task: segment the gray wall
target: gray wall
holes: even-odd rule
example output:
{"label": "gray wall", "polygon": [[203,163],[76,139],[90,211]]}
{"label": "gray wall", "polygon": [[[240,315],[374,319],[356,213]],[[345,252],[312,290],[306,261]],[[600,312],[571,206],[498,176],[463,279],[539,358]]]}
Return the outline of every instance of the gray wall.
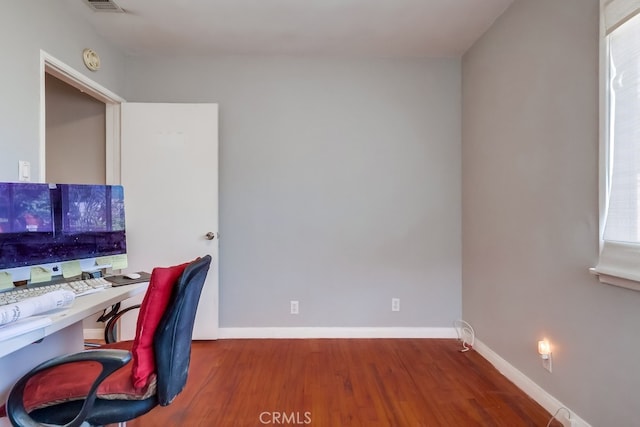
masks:
{"label": "gray wall", "polygon": [[[124,71],[124,56],[107,44],[86,24],[79,18],[68,13],[61,0],[51,1],[41,1],[3,0],[0,16],[0,49],[3,59],[0,69],[0,181],[15,181],[18,177],[18,160],[31,161],[33,181],[38,180],[40,172],[39,155],[40,101],[40,49],[70,66],[112,91],[119,94],[123,91]],[[90,73],[82,63],[82,50],[89,46],[101,54],[102,68],[98,73]]]}
{"label": "gray wall", "polygon": [[[218,102],[220,109],[220,326],[225,327],[309,326],[396,326],[435,327],[450,326],[461,313],[460,267],[460,60],[362,60],[274,57],[223,57],[206,59],[170,58],[158,59],[132,58],[128,63],[125,97],[131,101],[180,102]],[[292,299],[300,301],[300,315],[289,315],[289,303]],[[391,297],[401,298],[401,312],[391,313]]]}
{"label": "gray wall", "polygon": [[[601,284],[587,270],[597,262],[598,244],[598,0],[517,0],[463,57],[463,221],[463,317],[473,325],[480,340],[594,426],[638,426],[637,396],[640,385],[638,326],[640,322],[640,293]],[[553,374],[543,370],[535,343],[546,336],[553,345]]]}

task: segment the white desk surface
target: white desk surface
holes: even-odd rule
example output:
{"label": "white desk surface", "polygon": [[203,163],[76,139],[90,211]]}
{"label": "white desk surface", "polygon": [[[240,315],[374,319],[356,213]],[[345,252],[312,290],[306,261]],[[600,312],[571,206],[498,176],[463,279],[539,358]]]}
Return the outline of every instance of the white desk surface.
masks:
{"label": "white desk surface", "polygon": [[0,342],[0,358],[1,358],[28,345],[78,322],[116,303],[145,292],[148,285],[148,282],[134,284],[109,288],[103,291],[79,297],[75,299],[72,306],[66,309],[53,311],[42,314],[52,319],[52,324]]}

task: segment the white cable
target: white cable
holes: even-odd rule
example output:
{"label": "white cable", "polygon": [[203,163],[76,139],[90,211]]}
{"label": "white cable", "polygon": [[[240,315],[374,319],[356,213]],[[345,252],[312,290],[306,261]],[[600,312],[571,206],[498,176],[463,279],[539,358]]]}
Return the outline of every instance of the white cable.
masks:
{"label": "white cable", "polygon": [[459,341],[462,341],[462,347],[461,352],[465,352],[471,349],[475,342],[475,333],[472,327],[468,322],[461,320],[455,320],[454,325]]}
{"label": "white cable", "polygon": [[550,427],[552,421],[555,419],[560,422],[556,417],[559,413],[561,410],[565,410],[567,412],[568,416],[568,420],[571,420],[571,412],[565,407],[559,407],[549,420],[546,426],[546,427]]}

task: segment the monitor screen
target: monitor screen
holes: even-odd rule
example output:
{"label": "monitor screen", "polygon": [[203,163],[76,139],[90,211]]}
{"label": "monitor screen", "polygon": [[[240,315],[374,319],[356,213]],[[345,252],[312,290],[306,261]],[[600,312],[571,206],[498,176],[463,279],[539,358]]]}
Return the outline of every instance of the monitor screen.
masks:
{"label": "monitor screen", "polygon": [[52,206],[48,184],[23,184],[17,185],[10,183],[0,183],[0,233],[43,232],[53,232]]}
{"label": "monitor screen", "polygon": [[90,185],[78,185],[66,184],[60,185],[61,189],[63,217],[62,232],[66,234],[75,234],[95,232],[124,231],[125,227],[124,220],[124,193],[122,187],[118,186]]}
{"label": "monitor screen", "polygon": [[0,183],[0,269],[30,266],[101,257],[126,253],[125,217],[124,210],[124,191],[122,186],[61,184]]}

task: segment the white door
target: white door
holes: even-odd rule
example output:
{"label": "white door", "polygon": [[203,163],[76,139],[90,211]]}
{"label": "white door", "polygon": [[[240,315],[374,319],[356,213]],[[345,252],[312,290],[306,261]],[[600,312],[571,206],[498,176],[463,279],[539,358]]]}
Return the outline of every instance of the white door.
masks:
{"label": "white door", "polygon": [[[127,272],[150,271],[156,266],[169,266],[185,262],[209,253],[213,259],[198,307],[193,339],[217,339],[218,332],[218,105],[212,104],[123,103],[121,129],[121,181],[124,187],[125,197],[128,264]],[[210,240],[205,236],[210,232],[216,237]]]}

